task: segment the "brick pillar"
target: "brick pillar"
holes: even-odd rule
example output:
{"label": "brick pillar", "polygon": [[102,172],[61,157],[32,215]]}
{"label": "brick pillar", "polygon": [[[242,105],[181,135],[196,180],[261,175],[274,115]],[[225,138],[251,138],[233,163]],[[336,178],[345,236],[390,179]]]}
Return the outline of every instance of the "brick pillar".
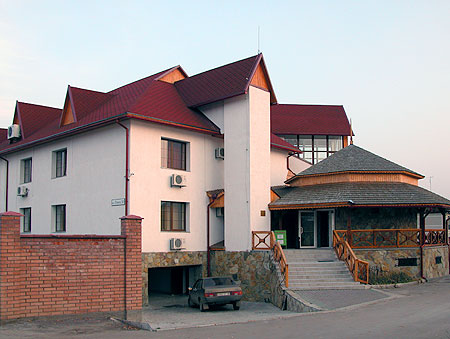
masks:
{"label": "brick pillar", "polygon": [[0,321],[25,316],[24,306],[25,300],[26,268],[21,255],[20,257],[20,220],[21,214],[14,212],[5,212],[0,214]]}
{"label": "brick pillar", "polygon": [[125,294],[124,298],[125,304],[125,313],[126,319],[131,320],[140,321],[142,305],[142,265],[141,226],[143,218],[133,215],[129,215],[121,218],[121,234],[126,236],[124,245],[125,259],[124,265],[126,270],[125,281]]}

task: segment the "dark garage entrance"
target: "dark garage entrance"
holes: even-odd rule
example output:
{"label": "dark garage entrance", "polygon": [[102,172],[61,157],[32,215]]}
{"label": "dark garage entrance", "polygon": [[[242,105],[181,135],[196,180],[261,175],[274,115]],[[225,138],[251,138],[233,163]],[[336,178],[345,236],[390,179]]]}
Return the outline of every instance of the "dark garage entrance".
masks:
{"label": "dark garage entrance", "polygon": [[187,294],[189,286],[192,286],[198,278],[202,276],[202,265],[195,265],[193,266],[177,266],[173,267],[151,268],[148,269],[148,282],[149,302],[151,299],[152,295],[178,295]]}

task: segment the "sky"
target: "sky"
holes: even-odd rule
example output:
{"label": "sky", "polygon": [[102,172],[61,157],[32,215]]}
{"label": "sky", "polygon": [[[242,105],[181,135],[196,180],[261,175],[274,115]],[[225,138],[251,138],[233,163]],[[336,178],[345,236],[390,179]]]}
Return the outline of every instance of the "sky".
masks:
{"label": "sky", "polygon": [[243,1],[82,1],[44,1],[0,0],[0,127],[6,127],[12,123],[16,100],[62,108],[68,85],[100,91],[107,91],[179,64],[191,75],[257,54],[259,26],[259,47],[263,54],[279,103],[322,104],[343,105],[355,131],[355,144],[424,175],[420,185],[448,198],[450,192],[450,1]]}

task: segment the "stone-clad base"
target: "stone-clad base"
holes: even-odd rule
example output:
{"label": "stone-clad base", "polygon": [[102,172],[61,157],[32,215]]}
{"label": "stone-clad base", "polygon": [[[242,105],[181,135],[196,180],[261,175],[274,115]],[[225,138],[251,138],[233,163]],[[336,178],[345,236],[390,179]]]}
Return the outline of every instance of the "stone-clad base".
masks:
{"label": "stone-clad base", "polygon": [[[424,247],[423,253],[424,269],[424,275],[427,279],[439,277],[449,274],[449,257],[448,259],[449,252],[449,248],[446,246],[440,246],[438,247]],[[436,263],[436,257],[441,257],[441,263]]]}
{"label": "stone-clad base", "polygon": [[[211,272],[213,276],[222,276],[220,275],[232,276],[235,280],[240,281],[244,294],[244,300],[255,301],[261,301],[270,300],[271,292],[271,282],[275,283],[276,269],[271,260],[270,251],[231,252],[225,251],[211,251]],[[142,275],[143,283],[142,290],[144,306],[148,305],[148,272],[149,268],[189,266],[202,265],[202,270],[198,277],[207,275],[207,253],[202,251],[196,252],[180,251],[178,252],[160,252],[142,253]]]}
{"label": "stone-clad base", "polygon": [[[370,268],[371,270],[375,270],[381,273],[396,272],[404,272],[412,278],[420,278],[420,248],[386,248],[384,249],[353,249],[358,258],[369,262]],[[424,277],[428,279],[438,277],[449,274],[449,267],[448,269],[449,259],[448,257],[449,253],[447,246],[438,246],[434,247],[424,247],[423,252],[423,271]],[[404,258],[417,258],[417,266],[398,266],[398,260]],[[441,263],[436,263],[436,257],[441,256]]]}

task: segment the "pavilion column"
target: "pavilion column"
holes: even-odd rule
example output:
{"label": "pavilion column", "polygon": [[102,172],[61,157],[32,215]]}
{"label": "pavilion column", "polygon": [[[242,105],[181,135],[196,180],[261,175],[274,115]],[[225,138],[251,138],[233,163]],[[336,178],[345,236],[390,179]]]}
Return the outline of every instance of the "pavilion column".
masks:
{"label": "pavilion column", "polygon": [[444,210],[441,211],[442,215],[442,218],[443,228],[445,231],[445,244],[449,245],[448,234],[448,228],[446,224],[446,211]]}

